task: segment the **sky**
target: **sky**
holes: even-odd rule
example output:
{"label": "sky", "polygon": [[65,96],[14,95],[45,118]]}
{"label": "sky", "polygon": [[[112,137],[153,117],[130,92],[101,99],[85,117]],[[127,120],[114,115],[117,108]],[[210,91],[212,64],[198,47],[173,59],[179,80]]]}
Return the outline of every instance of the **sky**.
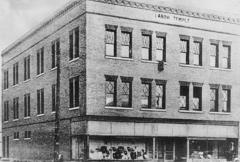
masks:
{"label": "sky", "polygon": [[[62,7],[63,5],[72,0],[0,0],[0,51],[1,51],[29,30],[37,25],[42,21],[48,17],[48,16],[53,14],[56,10]],[[240,0],[153,0],[162,5],[166,4],[186,7],[190,9],[202,9],[215,10],[215,11],[231,13],[238,14],[240,15]]]}

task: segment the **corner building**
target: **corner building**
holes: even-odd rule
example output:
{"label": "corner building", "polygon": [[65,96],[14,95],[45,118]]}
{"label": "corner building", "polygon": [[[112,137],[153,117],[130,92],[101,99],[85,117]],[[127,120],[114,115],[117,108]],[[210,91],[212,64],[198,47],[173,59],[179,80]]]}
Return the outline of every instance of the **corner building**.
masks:
{"label": "corner building", "polygon": [[240,39],[240,19],[207,11],[195,11],[161,6],[160,2],[143,0],[78,0],[70,3],[47,20],[32,30],[7,48],[2,52],[3,64],[2,68],[3,78],[2,102],[3,120],[3,157],[12,160],[30,161],[34,160],[49,161],[53,159],[56,97],[56,55],[60,53],[60,152],[66,161],[97,161],[101,160],[114,161],[118,160],[129,161],[180,162],[190,162],[207,161],[222,162],[231,161],[239,155],[239,125],[240,67],[239,63]]}

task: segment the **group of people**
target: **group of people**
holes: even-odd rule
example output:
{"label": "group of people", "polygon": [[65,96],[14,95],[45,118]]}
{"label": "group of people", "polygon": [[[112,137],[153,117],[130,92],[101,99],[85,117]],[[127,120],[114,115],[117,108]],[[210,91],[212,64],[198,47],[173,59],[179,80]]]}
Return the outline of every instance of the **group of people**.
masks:
{"label": "group of people", "polygon": [[102,146],[99,148],[94,149],[90,149],[90,153],[89,155],[90,159],[108,159],[125,160],[133,160],[137,159],[138,160],[143,159],[147,159],[149,158],[146,151],[144,149],[140,149],[140,150],[135,146],[134,148],[130,147],[126,147],[126,149],[124,146],[112,147]]}

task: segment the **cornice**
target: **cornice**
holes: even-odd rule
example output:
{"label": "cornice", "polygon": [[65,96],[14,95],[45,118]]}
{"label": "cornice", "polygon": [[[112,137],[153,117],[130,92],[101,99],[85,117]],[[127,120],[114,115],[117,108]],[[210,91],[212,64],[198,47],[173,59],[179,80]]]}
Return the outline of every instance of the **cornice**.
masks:
{"label": "cornice", "polygon": [[15,47],[17,46],[33,35],[37,32],[41,30],[43,28],[50,24],[58,18],[62,16],[70,10],[74,8],[80,4],[81,2],[80,0],[76,0],[72,2],[67,4],[61,9],[54,14],[54,15],[38,25],[38,26],[34,28],[25,34],[13,43],[9,45],[6,49],[3,50],[1,55],[3,56],[4,55]]}
{"label": "cornice", "polygon": [[149,10],[158,12],[162,12],[167,13],[174,14],[191,17],[209,20],[222,22],[227,23],[236,24],[240,25],[240,18],[235,18],[222,16],[214,14],[207,13],[203,13],[190,11],[179,9],[168,7],[161,6],[150,4],[143,3],[131,1],[129,0],[88,0],[91,1],[98,2],[116,5],[122,6],[135,8]]}

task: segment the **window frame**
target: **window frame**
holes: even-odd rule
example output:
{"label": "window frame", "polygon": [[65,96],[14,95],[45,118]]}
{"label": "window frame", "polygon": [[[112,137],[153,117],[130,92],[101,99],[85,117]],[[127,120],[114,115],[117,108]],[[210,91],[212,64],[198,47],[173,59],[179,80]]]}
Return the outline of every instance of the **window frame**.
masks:
{"label": "window frame", "polygon": [[42,89],[38,89],[37,92],[37,115],[43,115],[44,113],[44,88],[40,88]]}
{"label": "window frame", "polygon": [[[202,41],[196,40],[193,41],[194,45],[194,48],[196,44],[200,44],[199,45],[198,49],[199,47],[199,51],[198,52],[200,53],[196,53],[195,49],[193,53],[193,63],[195,66],[202,66]],[[194,63],[194,59],[195,57],[194,56],[198,56],[198,64],[196,64]]]}
{"label": "window frame", "polygon": [[[104,45],[105,49],[105,56],[108,57],[117,57],[117,28],[119,28],[115,25],[110,25],[106,24],[105,27],[105,47]],[[113,45],[113,55],[108,55],[107,52],[107,44],[109,44]],[[108,37],[107,36],[108,32],[113,32],[114,39],[113,37],[113,43],[109,43],[107,40]]]}
{"label": "window frame", "polygon": [[[189,108],[190,103],[189,105],[190,93],[190,83],[188,82],[184,82],[180,81],[179,97],[180,97],[179,99],[181,100],[181,96],[185,96],[186,97],[185,102],[185,107],[182,107],[180,104],[179,108],[180,110],[184,110],[189,111],[190,107]],[[181,88],[185,88],[183,87],[187,88],[186,91],[188,92],[184,92],[184,89]],[[182,94],[184,93],[188,93],[186,95]]]}
{"label": "window frame", "polygon": [[44,72],[44,47],[43,47],[38,50],[37,51],[37,75],[43,74]]}
{"label": "window frame", "polygon": [[74,60],[72,59],[76,59],[80,57],[80,39],[79,41],[80,37],[80,32],[79,27],[80,26],[76,27],[70,31],[69,32],[69,61]]}
{"label": "window frame", "polygon": [[[203,101],[202,97],[203,99],[202,94],[202,84],[200,85],[193,84],[193,101],[194,99],[194,98],[198,98],[197,94],[195,97],[195,89],[199,88],[200,90],[200,94],[198,106],[200,108],[196,109],[193,107],[192,110],[195,111],[202,111],[202,99]],[[193,105],[194,107],[194,102]]]}
{"label": "window frame", "polygon": [[3,79],[3,88],[4,90],[9,88],[9,72],[7,68],[6,70],[4,70],[3,74],[4,72],[3,76],[4,74]]}
{"label": "window frame", "polygon": [[19,97],[15,97],[13,100],[13,119],[15,120],[19,119]]}
{"label": "window frame", "polygon": [[[161,61],[166,62],[166,33],[158,32],[156,32],[156,52],[155,55],[156,53],[155,59],[156,57],[156,61]],[[162,39],[163,44],[162,47],[163,45],[162,49],[158,48],[157,45],[157,39]],[[162,51],[162,60],[157,60],[157,51],[160,50]]]}
{"label": "window frame", "polygon": [[[141,59],[143,60],[152,61],[152,34],[146,33],[143,32],[142,35],[142,45],[141,49],[142,49],[141,55]],[[143,44],[144,37],[149,37],[149,40],[148,47],[144,47],[144,42]],[[148,49],[148,59],[143,58],[143,49]]]}
{"label": "window frame", "polygon": [[51,54],[52,58],[51,67],[52,69],[57,67],[57,56],[60,55],[60,40],[58,37],[57,39],[51,42]]}
{"label": "window frame", "polygon": [[[141,92],[142,90],[141,95],[141,108],[144,109],[152,109],[152,79],[142,78],[141,79]],[[147,86],[148,88],[148,93],[146,96],[143,91],[144,86]],[[147,106],[143,105],[142,103],[143,99],[144,101],[146,97],[147,98],[148,104]]]}
{"label": "window frame", "polygon": [[[132,30],[123,30],[123,29],[122,27],[121,34],[121,57],[124,58],[130,58],[131,60],[132,56]],[[129,36],[129,44],[127,45],[126,46],[123,42],[123,34],[128,34]],[[123,46],[128,47],[129,50],[128,57],[123,56],[122,53],[123,52],[122,48]]]}
{"label": "window frame", "polygon": [[14,140],[19,140],[20,138],[19,132],[14,132],[13,139]]}
{"label": "window frame", "polygon": [[79,88],[80,88],[79,76],[76,76],[69,79],[69,106],[70,110],[71,108],[75,108],[80,106],[80,92]]}
{"label": "window frame", "polygon": [[121,99],[124,97],[122,96],[127,94],[123,94],[123,87],[125,83],[129,84],[128,91],[128,105],[124,106],[122,101],[121,103],[121,107],[125,107],[130,108],[132,107],[132,84],[133,78],[131,77],[125,77],[121,76],[120,79],[121,77]]}
{"label": "window frame", "polygon": [[32,116],[31,115],[31,100],[30,93],[28,93],[24,95],[24,118]]}
{"label": "window frame", "polygon": [[13,85],[17,85],[19,82],[19,63],[17,62],[13,64]]}
{"label": "window frame", "polygon": [[223,67],[223,66],[222,64],[222,68],[227,69],[231,69],[231,45],[227,45],[223,44],[223,48],[227,48],[228,50],[226,51],[228,51],[227,55],[229,56],[226,57],[222,56],[222,60],[223,58],[227,59],[227,67]]}
{"label": "window frame", "polygon": [[[105,75],[105,107],[117,107],[117,78],[118,78],[117,76]],[[109,82],[113,82],[113,87],[114,85],[113,89],[113,93],[107,93],[107,83]],[[113,103],[112,105],[108,105],[107,102],[107,94],[113,94]]]}
{"label": "window frame", "polygon": [[223,97],[222,100],[223,104],[225,103],[223,102],[228,102],[225,104],[227,104],[227,108],[225,112],[224,110],[224,108],[223,106],[221,112],[230,113],[231,111],[231,88],[227,88],[223,87],[222,90],[222,94],[224,90],[225,91],[227,92],[227,100],[225,101],[224,99]]}
{"label": "window frame", "polygon": [[26,57],[24,59],[24,81],[30,79],[30,55]]}
{"label": "window frame", "polygon": [[[214,54],[213,55],[211,50],[210,52],[210,67],[217,68],[219,68],[219,43],[213,42],[212,43],[211,41],[210,46],[215,46],[216,48],[216,53]],[[215,61],[215,65],[213,65],[215,66],[211,65],[211,57],[212,57],[216,58],[214,59]]]}
{"label": "window frame", "polygon": [[[180,38],[180,48],[182,43],[182,42],[186,42],[186,50],[185,48],[186,52],[183,52],[181,48],[180,49],[180,56],[181,54],[180,59],[180,63],[183,64],[189,65],[190,63],[190,39],[182,38]],[[184,53],[185,55],[185,61],[183,62],[181,62],[181,58]]]}
{"label": "window frame", "polygon": [[3,121],[5,122],[9,121],[9,101],[4,101],[4,112],[3,116],[4,114]]}
{"label": "window frame", "polygon": [[[219,99],[219,86],[217,85],[210,85],[210,112],[219,112],[219,101],[218,103]],[[215,91],[214,96],[215,96],[215,100],[213,100],[211,96],[212,90],[214,90]],[[214,109],[211,109],[211,102],[214,101]]]}

